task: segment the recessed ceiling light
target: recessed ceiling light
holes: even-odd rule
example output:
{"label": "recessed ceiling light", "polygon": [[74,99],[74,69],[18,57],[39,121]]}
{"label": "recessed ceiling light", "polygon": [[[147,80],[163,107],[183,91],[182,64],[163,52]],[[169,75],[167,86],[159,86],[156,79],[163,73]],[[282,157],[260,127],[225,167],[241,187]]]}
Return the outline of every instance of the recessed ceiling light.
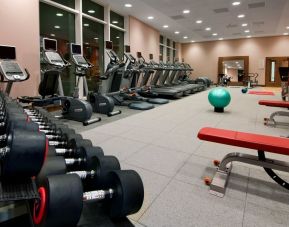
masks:
{"label": "recessed ceiling light", "polygon": [[185,36],[182,38],[187,39],[188,39],[188,36]]}
{"label": "recessed ceiling light", "polygon": [[283,33],[283,35],[288,35],[288,33]]}
{"label": "recessed ceiling light", "polygon": [[247,38],[251,38],[251,36],[246,36]]}
{"label": "recessed ceiling light", "polygon": [[166,25],[163,25],[163,28],[168,28],[170,26]]}
{"label": "recessed ceiling light", "polygon": [[89,24],[85,23],[87,24],[85,24],[82,26],[89,27]]}
{"label": "recessed ceiling light", "polygon": [[237,1],[235,2],[233,2],[232,5],[235,6],[240,5],[242,3]]}
{"label": "recessed ceiling light", "polygon": [[179,31],[175,31],[175,34],[179,34],[180,32]]}
{"label": "recessed ceiling light", "polygon": [[250,30],[246,30],[243,32],[248,33],[250,32]]}
{"label": "recessed ceiling light", "polygon": [[236,61],[235,63],[238,64],[240,63]]}
{"label": "recessed ceiling light", "polygon": [[244,18],[246,16],[244,14],[240,14],[239,16],[238,14],[238,18]]}
{"label": "recessed ceiling light", "polygon": [[215,36],[219,35],[216,33],[211,34],[214,36]]}
{"label": "recessed ceiling light", "polygon": [[119,39],[121,37],[117,36],[116,39]]}
{"label": "recessed ceiling light", "polygon": [[87,42],[84,44],[89,45],[89,43]]}
{"label": "recessed ceiling light", "polygon": [[245,27],[249,25],[247,23],[243,23],[242,26],[243,27]]}
{"label": "recessed ceiling light", "polygon": [[96,37],[93,39],[97,40],[100,38]]}
{"label": "recessed ceiling light", "polygon": [[191,42],[194,43],[196,41],[192,40]]}
{"label": "recessed ceiling light", "polygon": [[289,26],[287,26],[286,29],[289,29]]}
{"label": "recessed ceiling light", "polygon": [[223,40],[223,38],[219,38],[219,40]]}
{"label": "recessed ceiling light", "polygon": [[210,31],[211,29],[212,28],[208,27],[204,29],[207,31]]}
{"label": "recessed ceiling light", "polygon": [[59,29],[60,29],[60,26],[59,25],[55,25],[54,28]]}
{"label": "recessed ceiling light", "polygon": [[183,9],[183,13],[186,14],[190,13],[190,10],[185,9],[184,11]]}
{"label": "recessed ceiling light", "polygon": [[128,8],[131,8],[132,6],[132,4],[125,4],[124,6]]}
{"label": "recessed ceiling light", "polygon": [[202,20],[197,20],[196,22],[197,24],[201,24],[202,22]]}
{"label": "recessed ceiling light", "polygon": [[113,24],[118,24],[118,21],[112,21]]}
{"label": "recessed ceiling light", "polygon": [[50,36],[55,37],[55,34],[50,34]]}
{"label": "recessed ceiling light", "polygon": [[152,16],[148,16],[149,21],[150,20],[154,19],[154,17]]}
{"label": "recessed ceiling light", "polygon": [[56,16],[62,17],[64,15],[61,13],[56,13]]}
{"label": "recessed ceiling light", "polygon": [[88,13],[92,14],[95,13],[95,10],[88,10]]}

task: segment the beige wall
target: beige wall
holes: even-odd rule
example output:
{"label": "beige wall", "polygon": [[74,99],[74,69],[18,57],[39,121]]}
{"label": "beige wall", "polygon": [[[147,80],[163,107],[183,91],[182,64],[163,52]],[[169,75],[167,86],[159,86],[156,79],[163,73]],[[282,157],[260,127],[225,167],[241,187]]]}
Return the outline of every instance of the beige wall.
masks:
{"label": "beige wall", "polygon": [[27,68],[31,75],[30,79],[28,81],[20,83],[15,83],[12,88],[11,95],[15,97],[22,95],[36,95],[40,77],[39,50],[40,49],[39,42],[39,0],[29,0],[29,5],[27,1],[19,0],[1,0],[0,5],[0,25],[1,31],[0,40],[0,44],[16,46],[17,59],[19,63],[23,68]]}
{"label": "beige wall", "polygon": [[134,56],[136,56],[136,52],[142,52],[143,57],[148,61],[149,59],[149,54],[153,54],[154,58],[154,60],[158,62],[159,58],[159,42],[160,32],[155,29],[137,19],[133,17],[129,17],[130,40],[131,52]]}
{"label": "beige wall", "polygon": [[289,56],[289,36],[280,36],[278,37],[272,37],[256,38],[244,39],[221,41],[217,41],[196,43],[182,44],[182,53],[183,57],[187,63],[191,64],[194,69],[193,75],[194,77],[202,75],[209,77],[216,82],[217,78],[218,64],[218,57],[237,56],[249,56],[249,72],[254,72],[259,73],[259,79],[258,77],[259,84],[264,85],[265,83],[265,57],[284,56]]}

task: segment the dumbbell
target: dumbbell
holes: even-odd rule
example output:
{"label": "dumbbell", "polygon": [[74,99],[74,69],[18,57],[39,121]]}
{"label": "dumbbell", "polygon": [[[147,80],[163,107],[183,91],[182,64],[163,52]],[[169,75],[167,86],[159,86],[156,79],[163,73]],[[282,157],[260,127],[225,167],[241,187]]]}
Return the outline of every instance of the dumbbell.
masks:
{"label": "dumbbell", "polygon": [[83,179],[84,188],[89,190],[93,189],[93,190],[97,189],[101,186],[106,185],[106,178],[105,174],[109,171],[116,170],[120,170],[120,164],[117,158],[113,156],[105,156],[101,151],[97,150],[91,150],[91,152],[85,154],[81,159],[66,159],[60,156],[52,157],[48,157],[43,165],[41,170],[36,178],[36,180],[39,185],[44,181],[47,176],[67,174],[71,174],[73,173],[78,174],[81,179]]}
{"label": "dumbbell", "polygon": [[47,140],[44,133],[37,133],[23,130],[15,128],[14,130],[9,133],[7,140],[7,146],[0,149],[1,165],[1,176],[6,179],[36,176],[39,172],[41,168],[48,150]]}
{"label": "dumbbell", "polygon": [[109,186],[104,186],[102,190],[84,192],[83,189],[81,180],[79,176],[74,174],[49,176],[38,189],[40,199],[35,201],[33,208],[33,221],[36,226],[56,227],[69,226],[76,226],[81,216],[83,206],[83,202],[98,202],[103,201],[106,210],[108,210],[109,214],[112,218],[120,218],[125,217],[130,214],[136,213],[141,208],[144,197],[144,190],[142,181],[138,173],[132,170],[116,170],[108,173],[106,177],[110,183]]}

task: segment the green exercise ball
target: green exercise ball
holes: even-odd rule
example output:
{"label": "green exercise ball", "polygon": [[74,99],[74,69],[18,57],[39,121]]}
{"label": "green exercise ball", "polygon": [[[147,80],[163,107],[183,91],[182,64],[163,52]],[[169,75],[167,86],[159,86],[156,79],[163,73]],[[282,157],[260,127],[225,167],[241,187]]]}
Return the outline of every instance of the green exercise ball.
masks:
{"label": "green exercise ball", "polygon": [[208,99],[210,103],[214,108],[214,111],[217,112],[224,112],[224,107],[228,106],[231,100],[231,96],[227,89],[221,88],[216,88],[214,89],[213,89],[209,92]]}

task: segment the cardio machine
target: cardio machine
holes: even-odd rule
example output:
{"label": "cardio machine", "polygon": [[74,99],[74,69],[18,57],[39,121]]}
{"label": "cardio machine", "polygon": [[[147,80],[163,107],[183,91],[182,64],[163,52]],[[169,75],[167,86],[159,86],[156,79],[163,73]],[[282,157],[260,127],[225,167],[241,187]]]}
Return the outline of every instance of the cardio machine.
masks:
{"label": "cardio machine", "polygon": [[101,118],[90,119],[92,115],[92,107],[87,101],[83,100],[73,97],[64,96],[63,88],[60,74],[63,70],[71,65],[70,63],[61,57],[57,50],[57,40],[53,39],[43,38],[43,50],[41,58],[41,66],[43,74],[43,78],[39,86],[39,93],[42,97],[28,97],[24,96],[17,98],[22,102],[27,103],[31,103],[35,106],[46,106],[52,104],[59,103],[62,107],[62,114],[61,118],[75,121],[82,122],[85,126],[96,122],[100,122]]}
{"label": "cardio machine", "polygon": [[[113,73],[109,73],[108,80],[107,78],[108,83],[106,85],[106,94],[111,97],[114,101],[115,105],[127,106],[131,109],[140,110],[148,110],[154,108],[154,105],[145,101],[144,101],[143,97],[139,96],[134,90],[130,90],[129,87],[131,83],[131,76],[129,75],[131,71],[126,68],[128,62],[124,63],[119,59],[117,55],[113,50],[113,43],[109,41],[106,41],[106,52],[109,58],[110,58],[110,62],[107,67],[107,72],[113,71]],[[110,86],[108,85],[110,81]]]}
{"label": "cardio machine", "polygon": [[7,46],[1,45],[0,48],[0,81],[3,83],[7,83],[6,90],[5,88],[5,93],[9,96],[14,82],[22,82],[27,80],[31,77],[27,69],[23,70],[16,60],[16,47],[12,46]]}
{"label": "cardio machine", "polygon": [[[76,66],[75,71],[75,73],[77,77],[77,87],[79,87],[79,83],[81,78],[83,81],[83,95],[89,98],[88,99],[88,100],[92,106],[93,112],[98,113],[105,114],[110,117],[110,116],[114,116],[120,114],[121,110],[113,111],[114,107],[115,106],[112,98],[106,95],[99,92],[93,92],[89,93],[88,88],[86,77],[86,73],[90,68],[94,67],[92,64],[85,59],[82,53],[81,46],[77,44],[71,43],[70,50],[71,48],[72,61],[75,65]],[[104,75],[100,76],[100,79],[105,80],[107,76],[106,73]],[[79,96],[79,89],[77,89],[78,92],[74,94],[74,97],[78,98]]]}

